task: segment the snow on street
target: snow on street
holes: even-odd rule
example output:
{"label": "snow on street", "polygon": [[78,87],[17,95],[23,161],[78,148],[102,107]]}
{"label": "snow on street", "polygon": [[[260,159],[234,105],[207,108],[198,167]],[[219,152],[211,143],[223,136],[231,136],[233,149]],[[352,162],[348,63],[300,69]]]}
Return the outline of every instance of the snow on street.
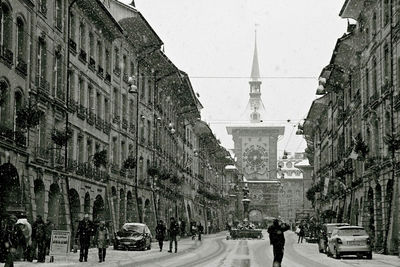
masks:
{"label": "snow on street", "polygon": [[[169,243],[165,241],[163,252],[159,252],[158,246],[154,242],[150,251],[116,251],[111,248],[108,249],[105,263],[97,263],[97,250],[91,249],[87,264],[78,262],[78,258],[79,254],[71,254],[67,260],[61,258],[57,259],[55,263],[48,263],[48,257],[45,263],[38,264],[33,262],[35,267],[53,266],[51,267],[64,266],[95,266],[99,264],[112,267],[117,266],[166,267],[182,267],[186,266],[197,267],[259,267],[272,266],[272,247],[269,243],[268,234],[264,231],[264,238],[258,240],[254,239],[242,240],[226,240],[226,232],[212,235],[204,236],[203,241],[194,241],[189,238],[181,239],[178,245],[178,253],[167,253]],[[326,255],[318,252],[317,244],[305,243],[297,244],[297,236],[292,232],[285,233],[286,239],[285,253],[282,265],[284,267],[361,267],[400,267],[400,259],[396,256],[390,256],[374,254],[372,260],[358,259],[355,257],[349,256],[339,260],[327,257]],[[27,267],[32,265],[32,263],[20,262],[16,262],[15,267]]]}

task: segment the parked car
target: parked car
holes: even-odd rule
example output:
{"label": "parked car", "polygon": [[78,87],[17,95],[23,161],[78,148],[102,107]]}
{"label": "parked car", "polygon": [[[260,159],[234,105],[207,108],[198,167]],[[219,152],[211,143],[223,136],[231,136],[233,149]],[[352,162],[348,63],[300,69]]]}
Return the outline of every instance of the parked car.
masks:
{"label": "parked car", "polygon": [[333,256],[338,259],[343,255],[357,255],[358,259],[365,255],[368,259],[372,259],[372,255],[371,240],[368,234],[364,228],[359,226],[344,226],[333,229],[331,237],[328,240],[329,253],[328,256],[332,255]]}
{"label": "parked car", "polygon": [[347,226],[350,224],[346,223],[326,223],[328,224],[323,224],[320,232],[318,238],[318,248],[320,253],[327,253],[328,246],[328,239],[331,235],[334,228],[342,226]]}
{"label": "parked car", "polygon": [[151,240],[152,236],[150,231],[147,225],[142,223],[125,223],[119,231],[115,233],[114,244],[114,250],[123,249],[135,249],[142,250],[151,249]]}

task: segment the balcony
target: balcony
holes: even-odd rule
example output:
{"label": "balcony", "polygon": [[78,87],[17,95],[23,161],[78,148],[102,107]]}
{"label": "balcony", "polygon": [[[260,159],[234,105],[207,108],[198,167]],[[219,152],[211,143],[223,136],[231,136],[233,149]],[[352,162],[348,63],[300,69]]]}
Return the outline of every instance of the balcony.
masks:
{"label": "balcony", "polygon": [[87,55],[86,51],[85,51],[82,49],[81,48],[79,55],[79,57],[78,57],[81,62],[86,64],[87,60]]}
{"label": "balcony", "polygon": [[68,105],[68,110],[73,113],[77,111],[78,106],[77,102],[72,98],[74,97],[70,97]]}
{"label": "balcony", "polygon": [[98,67],[97,76],[103,79],[104,77],[104,69],[99,65]]}
{"label": "balcony", "polygon": [[90,110],[88,113],[87,120],[88,124],[93,125],[94,125],[95,121],[95,116],[94,112]]}
{"label": "balcony", "polygon": [[111,75],[108,73],[106,73],[105,78],[105,82],[109,84],[111,84]]}
{"label": "balcony", "polygon": [[103,132],[107,134],[110,134],[111,126],[112,125],[108,122],[104,121],[103,128]]}
{"label": "balcony", "polygon": [[73,173],[77,175],[82,176],[88,179],[92,180],[101,181],[103,182],[109,179],[109,175],[106,171],[102,170],[99,168],[94,166],[90,163],[87,162],[81,163],[75,160],[69,160],[68,163],[68,169]]}
{"label": "balcony", "polygon": [[100,130],[104,129],[103,128],[103,125],[104,123],[102,119],[98,116],[96,116],[95,125],[96,128]]}
{"label": "balcony", "polygon": [[96,64],[95,60],[91,57],[89,59],[89,69],[90,69],[95,72],[96,72]]}
{"label": "balcony", "polygon": [[77,114],[78,118],[83,119],[81,120],[85,120],[87,111],[86,107],[82,106],[84,105],[79,105],[78,111]]}
{"label": "balcony", "polygon": [[69,49],[72,54],[76,55],[77,51],[77,45],[75,41],[71,39],[69,39]]}
{"label": "balcony", "polygon": [[116,66],[113,71],[114,74],[119,77],[121,74],[121,69],[120,68]]}
{"label": "balcony", "polygon": [[128,129],[128,122],[126,118],[123,118],[122,121],[122,128],[126,130]]}
{"label": "balcony", "polygon": [[21,75],[26,76],[27,74],[27,64],[24,60],[20,58],[19,60],[18,58],[16,69]]}
{"label": "balcony", "polygon": [[40,161],[41,160],[47,161],[50,160],[51,156],[49,148],[40,147],[36,147],[34,153],[35,158]]}
{"label": "balcony", "polygon": [[47,98],[50,94],[50,86],[49,82],[42,77],[38,76],[36,76],[35,80],[35,84],[39,92],[41,92],[45,94]]}

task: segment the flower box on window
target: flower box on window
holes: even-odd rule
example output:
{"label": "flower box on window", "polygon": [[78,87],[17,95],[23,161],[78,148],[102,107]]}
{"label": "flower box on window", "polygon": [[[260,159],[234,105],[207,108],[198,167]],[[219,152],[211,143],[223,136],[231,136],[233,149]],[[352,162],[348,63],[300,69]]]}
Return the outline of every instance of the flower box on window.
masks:
{"label": "flower box on window", "polygon": [[77,52],[77,45],[75,41],[71,39],[69,39],[69,51],[70,49],[71,53],[76,54]]}
{"label": "flower box on window", "polygon": [[89,59],[89,68],[93,71],[97,70],[96,69],[96,64],[95,60],[91,57]]}
{"label": "flower box on window", "polygon": [[95,121],[95,115],[93,111],[89,111],[88,114],[87,118],[87,122],[91,125],[94,125]]}
{"label": "flower box on window", "polygon": [[106,73],[105,78],[105,82],[109,84],[111,83],[111,75],[108,73]]}

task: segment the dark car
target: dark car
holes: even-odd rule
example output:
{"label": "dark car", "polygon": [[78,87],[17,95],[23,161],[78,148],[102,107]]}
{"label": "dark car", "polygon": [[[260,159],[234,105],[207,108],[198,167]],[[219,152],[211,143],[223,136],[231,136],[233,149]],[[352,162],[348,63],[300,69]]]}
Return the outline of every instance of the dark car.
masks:
{"label": "dark car", "polygon": [[114,244],[114,250],[121,249],[127,249],[127,250],[131,249],[142,250],[151,249],[151,237],[152,239],[151,233],[147,225],[142,223],[125,223],[119,231],[115,233]]}
{"label": "dark car", "polygon": [[329,223],[321,225],[323,226],[319,234],[318,239],[318,248],[320,253],[327,253],[328,249],[328,239],[331,235],[333,230],[334,229],[341,226],[347,226],[350,224],[344,223]]}

